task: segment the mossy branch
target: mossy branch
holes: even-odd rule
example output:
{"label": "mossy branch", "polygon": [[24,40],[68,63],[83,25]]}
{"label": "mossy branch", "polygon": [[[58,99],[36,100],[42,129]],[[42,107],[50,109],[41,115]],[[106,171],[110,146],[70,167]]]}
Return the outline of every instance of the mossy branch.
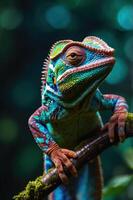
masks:
{"label": "mossy branch", "polygon": [[[13,197],[13,199],[18,200],[45,200],[48,194],[61,184],[56,168],[52,168],[45,176],[41,176],[39,177],[34,181],[30,181],[27,185],[24,191],[17,195]],[[98,155],[103,151],[115,144],[119,143],[119,140],[117,132],[117,126],[115,130],[116,134],[115,141],[112,143],[110,143],[107,131],[103,133],[99,134],[100,136],[96,138],[95,138],[90,142],[91,141],[86,141],[81,144],[77,147],[75,151],[76,151],[78,156],[76,160],[72,158],[72,161],[76,167],[78,169],[79,169],[86,163],[90,160],[94,158]],[[133,137],[133,113],[129,113],[127,117],[125,129],[126,134],[126,138],[131,137]],[[71,174],[65,169],[66,174],[71,178]]]}

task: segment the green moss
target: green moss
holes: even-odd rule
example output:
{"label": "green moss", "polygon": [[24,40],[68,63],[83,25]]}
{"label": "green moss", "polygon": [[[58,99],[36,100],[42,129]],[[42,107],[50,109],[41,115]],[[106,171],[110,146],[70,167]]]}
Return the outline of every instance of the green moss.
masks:
{"label": "green moss", "polygon": [[133,113],[128,113],[127,120],[128,121],[129,120],[133,121]]}
{"label": "green moss", "polygon": [[38,177],[35,181],[29,181],[29,182],[26,187],[24,191],[23,191],[17,195],[12,198],[15,200],[40,200],[44,199],[44,197],[46,189],[48,189],[49,186],[43,184],[42,181],[42,176]]}
{"label": "green moss", "polygon": [[126,122],[126,126],[127,132],[133,132],[133,113],[128,113],[128,114]]}

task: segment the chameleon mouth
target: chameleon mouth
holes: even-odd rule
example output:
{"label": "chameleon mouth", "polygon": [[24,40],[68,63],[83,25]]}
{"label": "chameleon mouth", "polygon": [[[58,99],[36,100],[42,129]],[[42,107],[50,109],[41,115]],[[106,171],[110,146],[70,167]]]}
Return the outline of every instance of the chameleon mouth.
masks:
{"label": "chameleon mouth", "polygon": [[107,57],[96,61],[89,64],[78,67],[77,67],[70,69],[69,69],[57,78],[57,82],[59,83],[70,75],[74,73],[85,71],[89,70],[90,71],[94,69],[99,68],[101,66],[103,66],[107,64],[114,64],[115,62],[115,58],[113,57]]}

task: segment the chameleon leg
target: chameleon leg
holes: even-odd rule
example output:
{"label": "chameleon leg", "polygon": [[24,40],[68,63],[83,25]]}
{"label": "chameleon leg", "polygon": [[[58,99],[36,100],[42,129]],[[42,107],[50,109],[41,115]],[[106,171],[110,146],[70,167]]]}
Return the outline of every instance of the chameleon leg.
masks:
{"label": "chameleon leg", "polygon": [[[56,189],[48,196],[48,200],[76,200],[74,188],[72,184],[70,182],[69,184],[65,186],[66,185],[61,184],[63,185],[61,185]],[[44,155],[44,165],[45,173],[47,173],[49,169],[53,167],[53,164],[50,158],[46,155]]]}
{"label": "chameleon leg", "polygon": [[102,195],[103,181],[103,175],[102,170],[100,157],[99,156],[90,162],[89,163],[89,168],[91,176],[92,176],[91,180],[93,180],[92,187],[91,195],[93,196],[94,200],[100,200],[102,199]]}
{"label": "chameleon leg", "polygon": [[[90,189],[89,180],[88,178],[89,174],[88,165],[85,165],[79,172],[77,178],[72,178],[69,183],[68,185],[61,185],[56,189],[48,196],[48,200],[82,200],[80,199],[87,200],[92,200],[89,195],[90,195],[88,189],[89,187]],[[44,155],[45,169],[45,173],[53,166],[52,162],[48,156],[46,155]]]}

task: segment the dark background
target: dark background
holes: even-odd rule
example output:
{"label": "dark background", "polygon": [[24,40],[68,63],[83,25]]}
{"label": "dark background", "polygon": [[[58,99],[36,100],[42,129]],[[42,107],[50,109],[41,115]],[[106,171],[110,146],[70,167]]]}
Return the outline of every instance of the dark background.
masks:
{"label": "dark background", "polygon": [[[15,194],[22,190],[28,181],[33,179],[42,174],[43,170],[42,163],[42,156],[41,152],[35,143],[29,130],[27,123],[29,117],[36,108],[40,106],[40,82],[41,70],[44,59],[48,55],[51,45],[55,42],[62,39],[71,39],[80,41],[85,37],[89,35],[94,35],[99,37],[106,41],[110,46],[116,48],[116,65],[111,74],[107,79],[101,89],[105,93],[114,93],[126,97],[129,106],[129,110],[133,112],[133,22],[133,2],[130,0],[125,1],[121,0],[98,1],[94,0],[89,1],[85,0],[69,0],[65,1],[57,0],[53,1],[43,0],[38,1],[10,0],[0,0],[0,71],[1,78],[0,119],[0,170],[0,200],[9,200]],[[103,164],[104,168],[105,186],[111,178],[119,174],[125,174],[132,173],[127,164],[123,155],[126,150],[132,146],[133,142],[131,139],[118,147],[115,147],[109,150],[102,155]],[[120,199],[121,200],[133,199],[133,183],[128,190],[121,196],[108,198],[108,200]],[[108,113],[105,113],[104,118],[107,120]]]}

